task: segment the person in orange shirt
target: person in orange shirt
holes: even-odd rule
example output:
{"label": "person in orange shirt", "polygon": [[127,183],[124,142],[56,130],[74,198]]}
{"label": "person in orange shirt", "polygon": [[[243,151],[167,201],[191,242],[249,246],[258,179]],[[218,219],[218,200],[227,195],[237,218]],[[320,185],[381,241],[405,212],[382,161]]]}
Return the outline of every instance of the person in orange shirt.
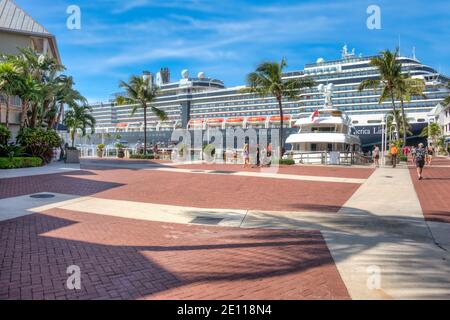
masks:
{"label": "person in orange shirt", "polygon": [[394,169],[395,168],[397,163],[398,152],[398,148],[393,144],[391,144],[390,147],[390,152],[392,161],[392,165]]}

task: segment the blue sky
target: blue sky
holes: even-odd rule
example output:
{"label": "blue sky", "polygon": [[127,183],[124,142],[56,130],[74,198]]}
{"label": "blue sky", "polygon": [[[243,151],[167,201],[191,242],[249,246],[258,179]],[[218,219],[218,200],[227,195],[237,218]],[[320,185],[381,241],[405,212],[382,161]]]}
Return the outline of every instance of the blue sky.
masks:
{"label": "blue sky", "polygon": [[[78,89],[91,101],[105,100],[118,89],[118,80],[127,80],[131,74],[139,74],[144,70],[156,72],[161,67],[170,67],[173,80],[179,79],[181,70],[187,68],[192,76],[203,70],[209,76],[223,80],[227,86],[243,85],[246,75],[260,62],[266,60],[280,60],[284,55],[288,62],[288,70],[302,69],[304,64],[314,62],[320,57],[330,60],[339,58],[341,48],[346,42],[350,49],[355,48],[357,54],[372,55],[383,49],[396,47],[400,36],[402,54],[410,56],[415,45],[417,59],[450,75],[450,21],[447,16],[450,11],[450,0],[421,1],[413,0],[366,1],[362,0],[344,1],[280,1],[258,0],[49,0],[14,0],[18,4],[51,32],[56,35],[63,62],[68,68],[67,73],[73,75]],[[366,25],[367,7],[373,3],[381,8],[382,30],[369,30]],[[66,26],[68,5],[78,5],[81,9],[81,30],[68,30]]]}

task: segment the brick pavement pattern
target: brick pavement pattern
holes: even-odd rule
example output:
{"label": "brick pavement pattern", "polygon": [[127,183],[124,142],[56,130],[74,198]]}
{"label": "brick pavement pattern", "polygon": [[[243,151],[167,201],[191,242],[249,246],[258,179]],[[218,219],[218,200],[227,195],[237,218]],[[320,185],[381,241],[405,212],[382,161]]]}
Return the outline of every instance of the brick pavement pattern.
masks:
{"label": "brick pavement pattern", "polygon": [[421,204],[425,219],[431,221],[450,223],[450,167],[438,167],[441,166],[450,166],[450,159],[441,158],[437,158],[432,161],[432,166],[425,166],[423,173],[424,179],[420,181],[417,180],[416,168],[410,168],[410,172],[414,185],[416,191]]}
{"label": "brick pavement pattern", "polygon": [[[56,209],[52,209],[42,214],[34,214],[11,220],[0,222],[0,299],[350,299],[320,232],[302,231],[246,229],[162,223],[96,215]],[[66,267],[77,264],[81,270],[81,291],[73,291],[65,288],[67,278]]]}
{"label": "brick pavement pattern", "polygon": [[[337,212],[359,187],[359,184],[327,182],[296,181],[292,180],[288,183],[284,180],[253,177],[218,175],[201,175],[193,173],[180,173],[145,170],[137,170],[118,168],[98,168],[94,169],[85,167],[82,171],[57,174],[4,179],[0,179],[0,198],[6,198],[40,192],[53,192],[110,199],[193,207],[280,211],[310,211]],[[350,173],[351,169],[344,169]]]}

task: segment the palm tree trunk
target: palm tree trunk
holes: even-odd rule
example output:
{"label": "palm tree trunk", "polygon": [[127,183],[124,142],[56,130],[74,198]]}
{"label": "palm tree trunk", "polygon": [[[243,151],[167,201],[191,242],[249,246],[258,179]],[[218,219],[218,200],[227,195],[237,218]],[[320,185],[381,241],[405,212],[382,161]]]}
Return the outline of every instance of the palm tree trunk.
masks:
{"label": "palm tree trunk", "polygon": [[143,147],[144,155],[148,154],[147,153],[147,108],[145,105],[144,110],[144,149]]}
{"label": "palm tree trunk", "polygon": [[283,129],[284,124],[283,117],[282,98],[280,97],[277,98],[278,101],[280,118],[280,123],[279,142],[279,158],[281,159],[283,155],[284,144],[283,133]]}
{"label": "palm tree trunk", "polygon": [[10,108],[11,98],[12,97],[8,96],[6,98],[6,117],[5,122],[6,128],[9,128],[9,114]]}
{"label": "palm tree trunk", "polygon": [[60,123],[61,122],[64,111],[64,103],[61,102],[60,105],[59,114],[58,112],[56,123]]}
{"label": "palm tree trunk", "polygon": [[36,101],[32,106],[32,112],[30,124],[30,128],[35,128],[36,126],[37,119],[38,113],[38,104]]}
{"label": "palm tree trunk", "polygon": [[407,146],[406,145],[407,136],[406,123],[406,119],[404,107],[404,102],[402,98],[401,101],[401,107],[402,119],[403,137],[403,147]]}
{"label": "palm tree trunk", "polygon": [[70,133],[72,142],[72,148],[74,148],[75,138],[76,129],[72,129]]}
{"label": "palm tree trunk", "polygon": [[[391,96],[391,98],[393,107],[393,111],[395,122],[396,133],[399,135],[400,134],[399,129],[399,123],[397,115],[394,94],[392,91]],[[398,139],[397,135],[396,138],[397,139]]]}
{"label": "palm tree trunk", "polygon": [[20,129],[23,129],[25,126],[26,121],[27,117],[28,107],[29,102],[26,100],[22,100],[22,109],[20,125]]}

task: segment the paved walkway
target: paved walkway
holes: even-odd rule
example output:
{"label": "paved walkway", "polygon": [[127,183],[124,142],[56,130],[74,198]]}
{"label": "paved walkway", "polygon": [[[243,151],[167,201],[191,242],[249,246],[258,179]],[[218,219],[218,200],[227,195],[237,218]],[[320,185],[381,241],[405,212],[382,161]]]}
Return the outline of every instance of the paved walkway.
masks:
{"label": "paved walkway", "polygon": [[[73,260],[81,259],[93,279],[94,287],[77,296],[54,286],[50,298],[199,298],[206,297],[239,299],[244,298],[345,298],[349,296],[354,299],[450,299],[450,268],[448,224],[425,220],[423,214],[427,206],[414,190],[420,187],[406,168],[378,169],[361,185],[326,181],[307,182],[266,177],[262,179],[254,176],[184,172],[114,168],[108,167],[56,175],[62,182],[58,185],[50,184],[53,175],[2,180],[9,185],[27,181],[25,190],[0,189],[0,210],[7,221],[0,222],[0,239],[16,239],[8,244],[3,265],[19,264],[12,256],[13,248],[28,246],[29,238],[19,237],[35,232],[24,228],[42,225],[49,230],[37,232],[35,241],[45,247],[32,247],[39,252],[62,247],[70,249]],[[274,190],[281,189],[277,196],[287,200],[290,190],[294,190],[298,203],[295,209],[263,203],[259,206],[248,206],[249,193],[242,197],[243,185]],[[186,250],[154,250],[155,242],[162,241],[161,247],[169,246],[163,239],[185,240],[212,246],[206,249]],[[238,251],[232,242],[246,243],[252,237],[265,241],[274,241],[262,253],[254,249]],[[56,198],[39,201],[28,199],[31,192],[53,192]],[[311,247],[302,242],[293,247],[284,240],[307,238],[312,236],[317,247]],[[330,210],[329,195],[336,200],[337,189],[351,191]],[[109,256],[117,255],[120,259],[134,261],[139,267],[132,271]],[[167,280],[162,282],[146,275],[151,265],[157,265],[160,271],[152,271]],[[186,190],[194,205],[175,205]],[[9,287],[0,292],[0,297],[23,296]],[[203,194],[220,202],[205,201],[192,190],[209,191]],[[33,285],[26,282],[24,292],[34,298]],[[264,261],[255,273],[247,267],[259,261]],[[325,243],[320,236],[321,233],[331,254],[327,256],[321,248]],[[98,251],[106,264],[91,258]],[[230,193],[227,186],[238,186],[237,193]],[[434,185],[430,169],[429,174],[429,190]],[[196,223],[211,223],[217,226],[195,226]],[[309,271],[297,266],[312,263]],[[447,174],[447,168],[435,168],[444,172],[434,174]],[[289,271],[283,274],[274,274],[275,270]],[[7,278],[12,279],[14,270],[9,271]],[[172,205],[159,201],[165,197]],[[155,282],[153,290],[146,287]],[[36,289],[46,285],[38,282]],[[63,271],[53,271],[63,277]],[[28,255],[22,255],[20,259],[28,259]],[[43,186],[38,181],[47,179]],[[54,259],[64,259],[57,254]],[[159,190],[162,196],[153,194]],[[226,198],[228,203],[218,201]],[[443,213],[450,214],[444,207]],[[144,256],[146,260],[135,259]]]}
{"label": "paved walkway", "polygon": [[64,172],[76,171],[81,169],[79,164],[66,164],[63,162],[53,162],[48,165],[41,167],[30,168],[12,169],[5,170],[0,169],[0,178],[9,178],[40,175],[59,173]]}
{"label": "paved walkway", "polygon": [[[320,232],[280,230],[245,229],[172,224],[121,218],[57,209],[52,209],[39,214],[32,214],[0,223],[1,247],[0,299],[258,299],[349,299],[348,294]],[[67,268],[72,265],[79,266],[81,273],[81,291],[66,289]]]}

